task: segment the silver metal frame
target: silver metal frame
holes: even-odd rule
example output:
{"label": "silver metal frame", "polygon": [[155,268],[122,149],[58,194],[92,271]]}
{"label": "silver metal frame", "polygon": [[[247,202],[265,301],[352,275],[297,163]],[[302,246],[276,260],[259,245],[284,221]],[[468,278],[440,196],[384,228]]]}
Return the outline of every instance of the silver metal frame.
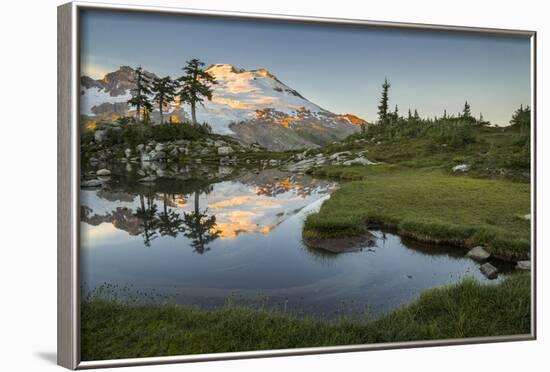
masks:
{"label": "silver metal frame", "polygon": [[[158,7],[119,5],[76,1],[58,6],[58,218],[58,286],[58,314],[57,318],[58,340],[58,364],[70,369],[80,369],[220,360],[360,351],[420,347],[531,340],[536,339],[536,148],[536,32],[532,31],[421,24],[281,15]],[[80,71],[79,40],[79,16],[81,8],[129,12],[173,14],[226,18],[233,18],[289,22],[365,26],[381,28],[405,29],[419,31],[435,31],[490,35],[513,36],[531,38],[531,105],[532,109],[531,164],[531,242],[532,275],[531,302],[531,333],[522,335],[389,343],[240,352],[92,361],[81,362],[80,357],[79,233],[79,176],[80,172],[79,129],[79,81]]]}

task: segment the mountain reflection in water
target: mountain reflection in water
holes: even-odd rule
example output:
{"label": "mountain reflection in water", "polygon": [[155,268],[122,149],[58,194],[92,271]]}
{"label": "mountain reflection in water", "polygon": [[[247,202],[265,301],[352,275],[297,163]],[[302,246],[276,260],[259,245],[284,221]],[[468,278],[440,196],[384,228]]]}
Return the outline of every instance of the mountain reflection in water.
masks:
{"label": "mountain reflection in water", "polygon": [[[302,242],[302,228],[305,217],[317,209],[337,186],[334,182],[315,179],[305,175],[289,174],[275,169],[255,170],[235,170],[221,181],[203,169],[197,176],[175,179],[160,178],[153,183],[140,183],[125,173],[113,177],[107,189],[82,189],[81,194],[81,234],[80,265],[83,294],[105,283],[129,286],[142,292],[163,293],[179,304],[211,308],[222,306],[229,299],[242,305],[265,306],[328,318],[332,318],[342,313],[368,312],[375,314],[386,312],[415,299],[426,289],[455,283],[467,275],[489,284],[479,271],[479,263],[465,256],[465,252],[456,248],[424,245],[407,241],[389,233],[373,232],[373,241],[353,252],[334,254],[309,248]],[[494,284],[506,275],[500,266],[501,274]]]}

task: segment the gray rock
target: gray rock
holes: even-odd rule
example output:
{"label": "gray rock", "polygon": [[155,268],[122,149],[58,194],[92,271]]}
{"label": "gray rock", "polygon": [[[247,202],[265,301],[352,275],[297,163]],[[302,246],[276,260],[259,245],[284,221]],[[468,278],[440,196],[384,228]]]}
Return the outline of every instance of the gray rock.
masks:
{"label": "gray rock", "polygon": [[279,160],[272,159],[270,160],[269,160],[268,164],[271,166],[277,166],[279,162],[277,161]]}
{"label": "gray rock", "polygon": [[163,143],[159,143],[155,146],[155,150],[158,152],[163,151],[165,149],[165,145]]}
{"label": "gray rock", "polygon": [[531,261],[527,260],[523,260],[525,261],[518,261],[515,267],[520,270],[531,270]]}
{"label": "gray rock", "polygon": [[217,140],[215,141],[214,142],[214,146],[217,147],[221,147],[226,145],[226,142],[225,141]]}
{"label": "gray rock", "polygon": [[141,156],[141,162],[149,162],[153,159],[151,159],[151,155],[147,153],[143,153]]}
{"label": "gray rock", "polygon": [[189,151],[187,147],[179,147],[178,149],[179,153],[186,155],[190,154],[189,153]]}
{"label": "gray rock", "polygon": [[104,181],[97,179],[93,179],[89,180],[83,181],[81,183],[81,187],[98,187],[103,185]]}
{"label": "gray rock", "polygon": [[179,154],[179,152],[177,148],[175,148],[170,151],[170,155],[173,157],[177,157]]}
{"label": "gray rock", "polygon": [[136,150],[139,154],[140,153],[145,149],[145,145],[143,144],[139,144],[136,146]]}
{"label": "gray rock", "polygon": [[291,164],[287,165],[286,168],[288,171],[295,172],[304,172],[308,170],[313,167],[316,163],[317,159],[313,158],[309,158],[311,159],[305,159],[301,161]]}
{"label": "gray rock", "polygon": [[470,165],[466,164],[461,164],[454,166],[452,169],[453,173],[461,172],[462,173],[466,172],[470,170]]}
{"label": "gray rock", "polygon": [[166,153],[163,151],[157,151],[159,152],[155,152],[154,156],[152,156],[152,159],[155,160],[162,160],[167,158]]}
{"label": "gray rock", "polygon": [[485,264],[481,265],[480,270],[488,279],[496,279],[498,276],[498,270],[496,267],[489,263],[483,263]]}
{"label": "gray rock", "polygon": [[339,161],[341,157],[351,156],[351,152],[349,151],[344,151],[342,152],[335,153],[329,156],[329,160],[333,160]]}
{"label": "gray rock", "polygon": [[359,157],[359,158],[354,159],[343,162],[342,164],[347,166],[354,165],[376,165],[377,163],[369,161],[369,160],[363,157]]}
{"label": "gray rock", "polygon": [[132,154],[132,150],[129,148],[125,149],[124,151],[126,158],[130,158]]}
{"label": "gray rock", "polygon": [[107,169],[104,168],[99,170],[96,173],[96,175],[101,176],[109,176],[111,173],[111,171]]}
{"label": "gray rock", "polygon": [[526,220],[531,220],[531,215],[529,214],[527,214],[522,217]]}
{"label": "gray rock", "polygon": [[478,260],[484,260],[489,258],[490,257],[490,253],[486,251],[483,247],[479,246],[477,246],[470,250],[467,254],[467,256]]}
{"label": "gray rock", "polygon": [[217,150],[218,155],[228,155],[233,153],[234,152],[232,148],[228,146],[221,146],[223,147],[218,147]]}
{"label": "gray rock", "polygon": [[96,130],[94,133],[94,140],[99,143],[103,142],[106,139],[107,135],[107,130]]}

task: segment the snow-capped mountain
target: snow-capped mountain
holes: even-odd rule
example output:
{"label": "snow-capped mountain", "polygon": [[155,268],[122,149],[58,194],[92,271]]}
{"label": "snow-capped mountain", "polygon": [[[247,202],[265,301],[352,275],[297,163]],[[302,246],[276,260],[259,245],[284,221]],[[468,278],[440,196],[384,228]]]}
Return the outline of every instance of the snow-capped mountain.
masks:
{"label": "snow-capped mountain", "polygon": [[[278,150],[319,146],[342,138],[358,130],[365,121],[353,115],[338,115],[324,109],[308,100],[299,93],[282,82],[274,75],[265,69],[249,70],[240,69],[228,64],[215,64],[206,69],[216,80],[213,90],[212,100],[197,106],[197,121],[209,123],[215,133],[235,136],[248,143],[258,143],[271,149]],[[94,80],[84,75],[81,79],[81,115],[90,120],[111,120],[122,115],[134,115],[133,111],[126,103],[131,96],[133,69],[123,65],[119,70],[108,74],[102,79]],[[187,120],[190,116],[190,109],[188,105],[177,102],[169,106],[166,112],[174,120]],[[158,113],[153,111],[152,120],[158,120]]]}

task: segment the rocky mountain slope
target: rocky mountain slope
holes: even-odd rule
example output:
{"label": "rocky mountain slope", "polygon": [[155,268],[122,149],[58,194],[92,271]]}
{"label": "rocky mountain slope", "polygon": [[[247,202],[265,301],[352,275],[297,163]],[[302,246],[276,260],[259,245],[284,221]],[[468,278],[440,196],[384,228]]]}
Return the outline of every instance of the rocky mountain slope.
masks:
{"label": "rocky mountain slope", "polygon": [[[265,69],[249,70],[240,69],[228,64],[215,64],[206,70],[215,77],[217,84],[213,86],[213,98],[197,108],[197,121],[209,123],[215,133],[234,136],[248,143],[257,143],[272,150],[284,150],[320,146],[341,139],[358,130],[365,121],[353,115],[339,115],[324,109],[308,100],[299,93],[282,82],[274,75]],[[123,65],[119,70],[108,74],[102,79],[94,80],[86,76],[81,77],[81,115],[87,120],[111,121],[120,116],[135,114],[126,102],[131,96],[133,69]],[[172,121],[183,121],[189,118],[189,105],[174,101],[166,110]],[[158,120],[158,111],[151,114],[153,121]]]}

